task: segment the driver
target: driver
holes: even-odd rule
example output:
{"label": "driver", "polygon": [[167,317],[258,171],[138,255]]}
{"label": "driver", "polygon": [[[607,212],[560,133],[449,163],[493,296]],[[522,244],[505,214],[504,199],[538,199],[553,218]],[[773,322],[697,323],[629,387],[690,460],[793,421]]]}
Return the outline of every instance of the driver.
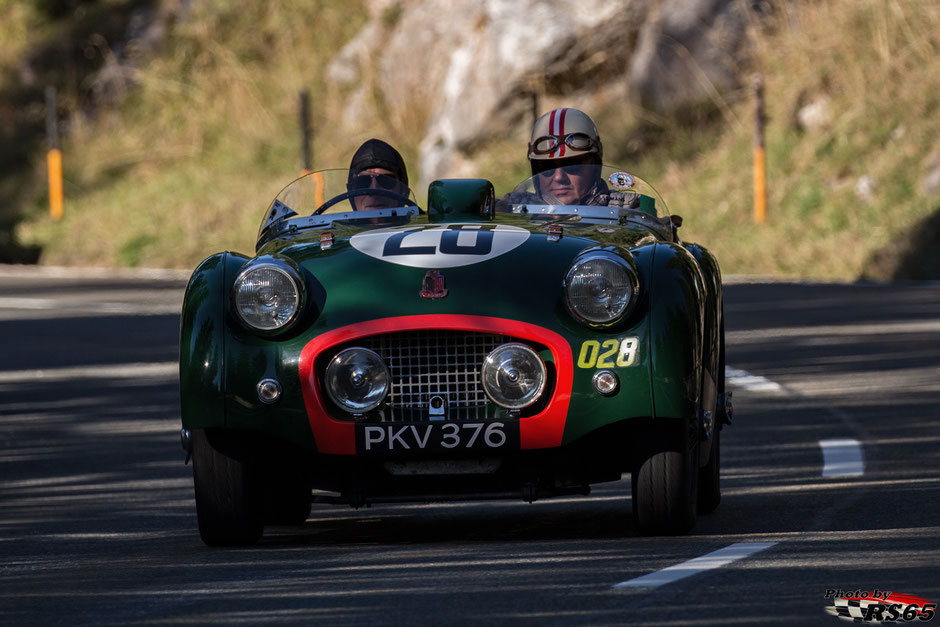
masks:
{"label": "driver", "polygon": [[595,125],[591,118],[582,111],[572,108],[557,108],[546,113],[536,120],[528,148],[528,157],[538,198],[522,197],[531,195],[516,192],[508,194],[501,199],[501,204],[535,202],[564,205],[608,205],[629,206],[636,195],[610,191],[601,176],[603,156],[603,146]]}
{"label": "driver", "polygon": [[[385,190],[398,195],[405,199],[409,198],[408,177],[406,167],[403,159],[398,151],[386,142],[374,138],[366,141],[358,149],[350,162],[347,189],[350,191],[369,188]],[[361,210],[399,207],[402,203],[393,197],[384,195],[363,195],[350,198],[354,210]]]}
{"label": "driver", "polygon": [[543,197],[550,200],[551,195],[563,205],[587,205],[598,204],[599,197],[607,192],[607,188],[600,176],[603,153],[603,147],[595,125],[589,116],[579,110],[570,108],[558,108],[544,114],[534,124],[531,141],[528,146],[528,157],[538,190]]}

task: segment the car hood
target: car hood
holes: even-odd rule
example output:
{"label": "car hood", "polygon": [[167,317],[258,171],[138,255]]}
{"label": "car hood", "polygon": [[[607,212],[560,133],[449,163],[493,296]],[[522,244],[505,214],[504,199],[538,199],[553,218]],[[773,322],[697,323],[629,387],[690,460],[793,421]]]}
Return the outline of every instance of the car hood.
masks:
{"label": "car hood", "polygon": [[585,250],[600,247],[632,252],[642,268],[643,248],[657,239],[642,229],[607,228],[595,225],[563,225],[560,237],[548,234],[545,224],[537,225],[521,219],[502,222],[438,224],[421,224],[334,234],[331,245],[322,231],[304,233],[289,241],[274,241],[258,252],[288,259],[305,271],[309,292],[318,309],[317,327],[331,328],[342,322],[347,324],[370,319],[423,314],[459,314],[497,316],[547,325],[546,315],[556,319],[563,311],[563,280],[574,259]]}

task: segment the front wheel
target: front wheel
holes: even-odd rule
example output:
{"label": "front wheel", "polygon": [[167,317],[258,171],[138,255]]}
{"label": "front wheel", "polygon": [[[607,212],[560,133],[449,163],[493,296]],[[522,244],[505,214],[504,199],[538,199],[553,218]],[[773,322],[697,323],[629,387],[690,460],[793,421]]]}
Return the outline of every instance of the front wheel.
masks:
{"label": "front wheel", "polygon": [[717,508],[721,501],[720,478],[720,425],[715,424],[712,444],[708,463],[700,469],[699,474],[698,513],[705,514],[711,513]]}
{"label": "front wheel", "polygon": [[730,395],[725,394],[725,357],[724,324],[722,319],[719,334],[719,356],[717,364],[716,383],[718,402],[714,409],[712,427],[713,433],[708,463],[699,470],[698,514],[706,514],[713,512],[721,502],[720,475],[720,434],[724,424],[730,419]]}
{"label": "front wheel", "polygon": [[696,523],[698,464],[697,448],[694,435],[689,426],[681,421],[656,421],[638,436],[635,442],[631,479],[633,513],[635,524],[643,535],[674,535],[688,533]]}
{"label": "front wheel", "polygon": [[263,484],[256,468],[244,456],[237,435],[224,431],[196,429],[192,433],[194,486],[199,532],[203,541],[209,546],[227,546],[253,544],[263,535]]}

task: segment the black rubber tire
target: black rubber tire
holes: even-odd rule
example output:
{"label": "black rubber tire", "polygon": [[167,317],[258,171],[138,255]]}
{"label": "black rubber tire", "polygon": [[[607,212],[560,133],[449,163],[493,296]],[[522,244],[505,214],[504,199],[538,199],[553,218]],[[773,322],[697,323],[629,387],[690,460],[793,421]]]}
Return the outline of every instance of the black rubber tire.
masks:
{"label": "black rubber tire", "polygon": [[698,469],[697,447],[688,425],[678,421],[664,421],[650,425],[634,442],[633,468],[631,476],[633,515],[635,524],[642,535],[678,535],[688,533],[696,524]]}
{"label": "black rubber tire", "polygon": [[[708,463],[700,469],[699,475],[698,498],[698,514],[711,514],[718,506],[721,500],[720,477],[720,435],[723,418],[718,412],[718,406],[713,413],[714,419],[714,434]],[[717,393],[720,399],[725,393],[725,357],[724,324],[722,319],[719,335],[719,348]]]}
{"label": "black rubber tire", "polygon": [[698,514],[711,514],[718,506],[721,500],[720,477],[720,425],[716,424],[708,463],[699,470],[698,501]]}
{"label": "black rubber tire", "polygon": [[239,439],[236,435],[224,431],[196,429],[192,433],[194,483],[198,525],[201,538],[208,546],[231,546],[252,544],[258,541],[263,533],[263,513],[262,484],[260,477],[251,463],[242,457]]}

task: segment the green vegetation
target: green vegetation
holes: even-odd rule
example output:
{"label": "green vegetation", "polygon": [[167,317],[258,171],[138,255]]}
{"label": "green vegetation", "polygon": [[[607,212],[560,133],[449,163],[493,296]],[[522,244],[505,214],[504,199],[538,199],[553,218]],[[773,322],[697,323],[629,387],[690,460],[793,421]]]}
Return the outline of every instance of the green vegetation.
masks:
{"label": "green vegetation", "polygon": [[[754,54],[742,77],[758,71],[764,76],[767,112],[768,221],[759,227],[752,220],[752,158],[753,104],[746,86],[709,110],[686,113],[681,120],[664,120],[618,105],[592,111],[604,137],[608,163],[622,165],[657,185],[672,211],[686,218],[680,234],[717,253],[725,273],[850,280],[869,274],[873,255],[887,263],[884,251],[940,208],[940,194],[926,195],[920,184],[927,156],[940,147],[940,5],[934,0],[777,0],[767,21],[753,25]],[[190,18],[175,25],[169,42],[149,61],[138,65],[122,101],[86,117],[74,115],[63,146],[66,183],[66,217],[56,224],[46,217],[46,198],[35,193],[15,234],[23,244],[43,246],[42,263],[190,268],[210,253],[224,249],[250,252],[263,208],[300,168],[296,94],[304,88],[313,93],[314,167],[342,167],[360,141],[378,135],[399,146],[409,164],[415,164],[428,109],[418,101],[408,119],[391,119],[372,113],[356,130],[343,126],[343,110],[355,104],[349,91],[329,84],[324,75],[326,63],[366,22],[359,2],[253,3],[207,0],[192,4]],[[492,178],[500,194],[525,175],[524,134],[515,133],[473,156],[483,174]],[[6,61],[26,53],[31,32],[42,32],[42,15],[20,1],[0,0],[0,51]],[[814,127],[797,124],[798,111],[812,103],[827,103]],[[382,13],[382,26],[392,28],[402,15],[393,5]],[[364,109],[378,111],[381,99],[374,92]],[[7,76],[15,64],[3,61],[0,68]]]}

